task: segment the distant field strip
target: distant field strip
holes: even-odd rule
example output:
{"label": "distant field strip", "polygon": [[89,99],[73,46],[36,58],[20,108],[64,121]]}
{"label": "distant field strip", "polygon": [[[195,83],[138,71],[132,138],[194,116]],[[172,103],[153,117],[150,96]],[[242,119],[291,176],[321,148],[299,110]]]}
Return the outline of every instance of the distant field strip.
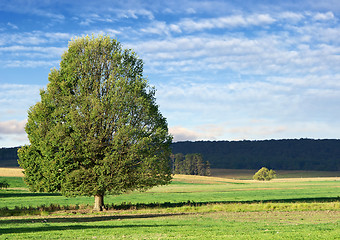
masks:
{"label": "distant field strip", "polygon": [[0,168],[0,176],[7,177],[22,177],[25,175],[22,173],[23,169],[19,168]]}
{"label": "distant field strip", "polygon": [[[222,177],[222,175],[220,175],[220,177],[209,176],[209,177],[204,176],[188,175],[183,175],[177,174],[173,176],[173,181],[192,183],[200,184],[198,183],[207,184],[215,184],[236,183],[249,183],[260,182],[262,181],[248,180],[243,180],[237,179],[227,178],[228,174],[226,177]],[[284,182],[315,181],[340,181],[340,177],[307,177],[303,178],[279,178],[271,180],[270,182]]]}
{"label": "distant field strip", "polygon": [[[184,175],[177,174],[173,176],[173,181],[181,182],[194,183],[211,184],[240,183],[244,183],[257,182],[251,179],[252,175],[256,172],[252,170],[228,169],[212,169],[212,176],[206,177],[207,176]],[[273,182],[285,182],[308,181],[340,181],[340,171],[334,172],[301,171],[277,171],[282,173],[277,176],[279,177],[270,181]],[[21,168],[0,168],[0,176],[5,177],[23,177],[24,175]],[[286,175],[289,178],[285,178]]]}

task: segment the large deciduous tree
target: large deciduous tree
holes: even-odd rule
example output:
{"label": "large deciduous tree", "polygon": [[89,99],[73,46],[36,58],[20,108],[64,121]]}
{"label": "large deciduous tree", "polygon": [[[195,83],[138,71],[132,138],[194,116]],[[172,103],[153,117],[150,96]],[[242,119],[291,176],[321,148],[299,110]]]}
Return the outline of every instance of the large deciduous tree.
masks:
{"label": "large deciduous tree", "polygon": [[143,76],[143,62],[130,50],[124,50],[117,41],[107,36],[75,38],[69,44],[68,50],[63,54],[59,69],[53,69],[49,75],[49,82],[46,90],[40,90],[41,100],[29,109],[26,130],[30,143],[19,150],[19,163],[24,169],[26,183],[32,191],[47,192],[60,192],[66,196],[86,195],[95,197],[95,204],[94,209],[101,210],[104,206],[104,194],[119,194],[134,190],[144,190],[157,185],[161,185],[169,183],[171,179],[170,158],[170,146],[172,138],[169,134],[166,120],[160,112],[155,100],[155,89],[151,87]]}

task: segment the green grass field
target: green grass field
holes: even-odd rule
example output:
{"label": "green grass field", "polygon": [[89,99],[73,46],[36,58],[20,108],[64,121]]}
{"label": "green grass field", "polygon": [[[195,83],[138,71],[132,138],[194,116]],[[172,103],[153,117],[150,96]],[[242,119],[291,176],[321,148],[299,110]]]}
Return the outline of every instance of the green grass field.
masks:
{"label": "green grass field", "polygon": [[270,212],[226,212],[191,214],[144,214],[112,215],[65,216],[38,218],[20,218],[4,219],[0,220],[0,230],[2,234],[0,239],[312,239],[337,239],[340,235],[339,212]]}
{"label": "green grass field", "polygon": [[[340,239],[340,178],[313,178],[305,173],[306,178],[292,179],[278,179],[268,182],[261,182],[249,180],[237,180],[228,178],[221,174],[213,177],[204,177],[177,175],[170,185],[156,187],[145,192],[137,192],[116,196],[105,196],[105,203],[109,205],[109,210],[100,213],[91,211],[93,197],[85,197],[67,198],[58,194],[40,193],[32,193],[27,190],[21,177],[0,177],[0,181],[5,180],[10,184],[10,188],[0,190],[0,239],[319,239]],[[69,206],[68,211],[64,206]]]}

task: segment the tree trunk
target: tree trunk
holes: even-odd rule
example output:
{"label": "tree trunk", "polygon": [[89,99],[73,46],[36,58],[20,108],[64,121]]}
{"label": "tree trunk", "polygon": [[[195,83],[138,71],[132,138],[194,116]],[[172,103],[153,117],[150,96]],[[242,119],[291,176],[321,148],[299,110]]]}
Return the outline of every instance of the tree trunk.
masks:
{"label": "tree trunk", "polygon": [[95,200],[94,209],[92,210],[99,211],[103,211],[104,207],[104,196],[102,195],[95,195],[94,198],[95,196]]}

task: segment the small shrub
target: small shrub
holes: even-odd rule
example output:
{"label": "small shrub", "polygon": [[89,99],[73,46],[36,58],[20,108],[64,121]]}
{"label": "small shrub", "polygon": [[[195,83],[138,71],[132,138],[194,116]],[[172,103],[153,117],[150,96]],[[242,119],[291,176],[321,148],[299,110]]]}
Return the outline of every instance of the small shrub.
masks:
{"label": "small shrub", "polygon": [[4,189],[2,188],[6,189],[10,186],[9,185],[6,181],[1,181],[0,184],[0,189]]}
{"label": "small shrub", "polygon": [[265,167],[262,167],[258,172],[257,171],[253,177],[254,180],[267,181],[268,181],[276,177],[276,172]]}

